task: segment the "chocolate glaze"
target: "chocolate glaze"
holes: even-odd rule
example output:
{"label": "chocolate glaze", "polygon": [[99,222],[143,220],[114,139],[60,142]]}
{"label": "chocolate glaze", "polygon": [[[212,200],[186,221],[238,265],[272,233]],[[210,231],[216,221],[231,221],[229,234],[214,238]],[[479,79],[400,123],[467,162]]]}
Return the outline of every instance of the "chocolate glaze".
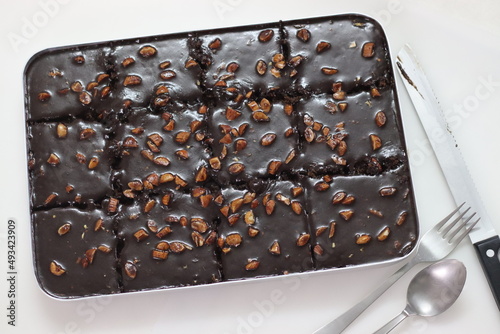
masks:
{"label": "chocolate glaze", "polygon": [[[35,212],[32,216],[34,239],[34,256],[38,281],[42,288],[51,296],[67,298],[114,293],[120,292],[119,281],[119,275],[116,269],[117,239],[114,233],[112,220],[102,210],[94,209],[80,210],[76,208],[55,208],[50,210]],[[54,275],[50,270],[52,261],[63,268],[65,272],[58,276]],[[65,234],[60,235],[63,225],[69,226]]]}
{"label": "chocolate glaze", "polygon": [[[301,184],[284,181],[271,182],[264,192],[259,194],[246,190],[237,190],[228,188],[223,190],[224,204],[222,212],[226,206],[229,210],[227,215],[222,215],[219,230],[219,244],[224,278],[229,280],[268,275],[277,275],[311,270],[313,266],[309,240],[310,234],[305,212],[305,197],[303,192],[295,196],[291,193],[293,188],[302,188]],[[243,200],[242,204],[236,207],[237,200]],[[232,242],[235,237],[237,241],[241,236],[241,242]],[[302,242],[298,246],[298,240],[302,235]],[[252,262],[258,264],[255,268],[251,266]]]}
{"label": "chocolate glaze", "polygon": [[[113,62],[110,56],[111,50],[110,46],[88,46],[80,47],[76,46],[66,49],[57,49],[44,51],[35,56],[28,66],[25,73],[27,91],[26,102],[29,107],[28,120],[36,121],[56,119],[61,117],[74,116],[84,117],[91,113],[94,108],[99,106],[107,98],[101,98],[101,91],[112,84],[113,68]],[[40,101],[39,93],[48,93],[50,97]],[[81,95],[91,99],[84,99],[84,104],[80,99]],[[97,83],[92,88],[88,87],[88,83]]]}
{"label": "chocolate glaze", "polygon": [[[31,188],[31,202],[33,207],[63,205],[70,203],[83,203],[102,200],[106,194],[112,193],[110,181],[110,175],[112,158],[107,146],[105,131],[101,123],[78,120],[73,121],[51,122],[35,124],[31,127],[29,137],[31,148],[29,155],[32,162],[30,174]],[[92,159],[97,159],[97,165],[93,165]]]}
{"label": "chocolate glaze", "polygon": [[[326,182],[322,179],[309,179],[305,180],[308,197],[307,207],[313,238],[312,242],[313,246],[319,245],[323,252],[314,252],[315,263],[317,269],[323,269],[350,266],[384,261],[405,255],[413,249],[417,240],[418,230],[412,201],[411,188],[405,166],[394,171],[377,176],[355,176],[349,177],[337,176],[333,177],[332,181]],[[366,244],[357,244],[358,236],[367,235],[371,238]],[[383,189],[392,189],[388,193],[394,191],[394,194],[382,196]],[[380,234],[387,228],[390,230],[386,240]],[[334,233],[330,234],[331,223],[335,224]],[[334,203],[335,196],[339,200]],[[351,210],[353,215],[348,216]]]}
{"label": "chocolate glaze", "polygon": [[[386,83],[393,80],[387,42],[379,25],[372,20],[360,17],[356,18],[346,17],[341,19],[327,20],[322,19],[302,20],[283,24],[286,33],[289,51],[288,59],[298,56],[304,57],[298,66],[289,66],[297,71],[296,75],[292,75],[293,84],[309,88],[318,93],[326,93],[330,91],[333,83],[342,82],[345,91],[350,92],[357,90],[363,90],[381,83]],[[374,43],[373,52],[369,57],[363,56],[363,46],[367,43]],[[336,74],[326,74],[321,70],[324,68],[332,68],[336,70]],[[300,32],[309,38],[299,38]]]}
{"label": "chocolate glaze", "polygon": [[[119,259],[122,275],[124,291],[128,291],[210,283],[219,281],[221,277],[215,251],[216,236],[210,234],[215,233],[215,221],[217,209],[212,200],[206,208],[201,205],[199,199],[178,191],[173,190],[164,193],[158,197],[143,197],[134,204],[125,208],[118,218],[118,234],[124,246]],[[167,254],[165,259],[154,256],[153,252],[157,247]],[[136,271],[135,278],[127,273],[127,267],[132,265]],[[162,204],[162,197],[167,194],[171,197],[168,205]],[[162,241],[169,244],[168,249],[163,250],[159,245]],[[202,244],[196,244],[193,233],[198,234]],[[174,247],[175,243],[182,244],[184,248],[179,251]],[[197,218],[203,220],[201,227],[195,225]],[[139,230],[143,230],[144,236],[138,239],[137,234]],[[154,206],[150,211],[147,206],[154,202]]]}
{"label": "chocolate glaze", "polygon": [[[346,95],[344,100],[335,100],[331,94],[322,94],[306,100],[301,101],[294,106],[299,116],[298,127],[302,144],[300,157],[293,162],[294,168],[320,174],[336,172],[340,174],[379,174],[406,161],[406,156],[400,133],[393,130],[399,127],[394,101],[394,92],[390,89],[380,89],[381,96],[374,97],[368,92],[360,92]],[[371,139],[372,134],[381,139],[381,147],[374,149]],[[371,163],[380,167],[367,172],[367,165]]]}
{"label": "chocolate glaze", "polygon": [[[360,15],[343,15],[116,41],[48,50],[35,55],[24,72],[33,237],[38,281],[48,293],[63,298],[200,284],[378,262],[405,256],[415,245],[418,229],[391,64],[385,35],[377,22]],[[113,250],[97,256],[90,266],[81,254],[103,242]],[[72,222],[71,232],[61,236],[52,232],[64,224],[57,217]],[[355,202],[332,205],[332,197],[342,191]],[[99,215],[103,219],[105,232],[86,232]],[[354,210],[348,221],[338,214],[349,215],[345,210]],[[335,233],[330,231],[330,221],[335,220]]]}
{"label": "chocolate glaze", "polygon": [[[232,107],[225,103],[221,103],[215,107],[208,121],[209,131],[213,135],[212,150],[212,157],[221,159],[221,169],[212,169],[219,184],[236,183],[240,181],[247,182],[254,178],[265,178],[274,177],[284,172],[291,171],[290,162],[287,163],[287,157],[294,152],[298,152],[298,138],[295,123],[294,114],[288,116],[285,112],[284,104],[280,102],[274,103],[265,98],[259,99],[245,99],[241,105]],[[231,168],[239,164],[244,165],[244,170],[240,172],[234,172]],[[265,103],[268,107],[263,109]],[[254,107],[254,112],[250,107]]]}
{"label": "chocolate glaze", "polygon": [[[117,152],[120,157],[116,166],[116,172],[114,177],[123,190],[130,188],[129,183],[133,181],[141,183],[145,190],[154,191],[161,188],[190,187],[204,183],[207,179],[196,181],[196,174],[203,168],[207,169],[208,151],[203,142],[196,139],[197,134],[202,135],[206,132],[206,123],[203,115],[198,112],[200,105],[184,106],[180,111],[175,109],[158,114],[154,114],[146,109],[132,110],[127,119],[127,123],[117,129],[115,139]],[[152,174],[157,179],[166,174],[171,174],[171,178],[165,182],[157,180],[157,182],[149,181],[149,187],[144,184]]]}

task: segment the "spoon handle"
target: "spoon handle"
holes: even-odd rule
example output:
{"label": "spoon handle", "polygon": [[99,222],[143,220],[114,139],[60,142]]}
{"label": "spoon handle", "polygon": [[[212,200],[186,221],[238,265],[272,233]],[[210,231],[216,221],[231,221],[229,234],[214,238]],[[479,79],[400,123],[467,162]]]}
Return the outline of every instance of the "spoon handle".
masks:
{"label": "spoon handle", "polygon": [[407,310],[403,310],[403,312],[402,312],[396,316],[390,321],[383,326],[377,331],[372,334],[384,334],[388,333],[394,329],[401,321],[405,320],[408,316],[409,314],[405,311]]}
{"label": "spoon handle", "polygon": [[407,311],[403,310],[400,314],[395,317],[382,327],[373,334],[384,334],[389,333],[393,329],[409,315]]}
{"label": "spoon handle", "polygon": [[388,278],[375,290],[359,302],[337,318],[321,328],[317,330],[314,334],[337,334],[341,333],[366,309],[374,302],[401,277],[420,261],[414,256],[410,261]]}

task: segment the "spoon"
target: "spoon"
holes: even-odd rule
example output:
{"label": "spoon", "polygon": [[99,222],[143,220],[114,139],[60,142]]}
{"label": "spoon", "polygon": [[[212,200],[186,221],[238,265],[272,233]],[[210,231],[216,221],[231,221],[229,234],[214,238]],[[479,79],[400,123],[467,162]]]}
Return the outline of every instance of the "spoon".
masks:
{"label": "spoon", "polygon": [[447,310],[456,300],[459,296],[465,283],[466,277],[466,269],[462,262],[455,260],[450,259],[437,262],[421,270],[412,280],[409,285],[407,293],[407,304],[405,309],[398,315],[373,334],[388,333],[407,317],[416,315],[429,317],[438,315]]}

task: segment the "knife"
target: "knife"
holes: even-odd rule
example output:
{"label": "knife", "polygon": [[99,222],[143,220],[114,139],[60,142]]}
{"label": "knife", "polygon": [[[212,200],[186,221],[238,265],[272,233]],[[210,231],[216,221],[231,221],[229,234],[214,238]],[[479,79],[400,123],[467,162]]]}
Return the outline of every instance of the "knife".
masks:
{"label": "knife", "polygon": [[498,307],[500,310],[500,262],[499,257],[500,239],[494,228],[481,200],[464,160],[453,136],[452,130],[448,126],[436,98],[426,77],[413,52],[409,46],[405,45],[398,54],[396,61],[396,65],[426,133],[440,165],[456,204],[460,204],[466,202],[481,219],[477,225],[469,234]]}

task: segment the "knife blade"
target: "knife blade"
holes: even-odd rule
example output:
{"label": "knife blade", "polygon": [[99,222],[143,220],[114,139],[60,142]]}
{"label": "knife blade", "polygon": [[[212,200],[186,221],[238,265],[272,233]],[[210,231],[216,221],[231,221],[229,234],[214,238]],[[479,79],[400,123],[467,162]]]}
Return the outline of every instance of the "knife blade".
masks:
{"label": "knife blade", "polygon": [[481,218],[478,224],[469,234],[498,307],[500,310],[500,262],[499,258],[500,238],[493,226],[479,195],[456,142],[443,114],[437,100],[426,76],[410,46],[405,45],[398,54],[396,64],[405,87],[415,108],[439,163],[454,199],[457,205],[465,202]]}

